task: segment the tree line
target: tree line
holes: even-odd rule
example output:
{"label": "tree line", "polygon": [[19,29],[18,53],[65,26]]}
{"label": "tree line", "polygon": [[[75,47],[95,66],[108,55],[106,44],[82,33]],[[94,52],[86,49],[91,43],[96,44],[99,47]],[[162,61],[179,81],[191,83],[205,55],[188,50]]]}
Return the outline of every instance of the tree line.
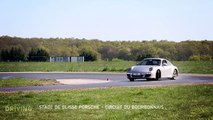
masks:
{"label": "tree line", "polygon": [[25,57],[23,50],[19,48],[13,47],[10,49],[2,49],[1,52],[1,61],[48,61],[49,59],[49,53],[47,53],[47,51],[42,49],[38,49],[32,48],[27,57]]}
{"label": "tree line", "polygon": [[44,50],[50,56],[85,56],[85,61],[106,60],[120,59],[125,60],[130,60],[139,61],[147,57],[159,57],[166,58],[170,60],[178,60],[176,61],[185,60],[194,60],[198,61],[203,60],[213,60],[213,40],[204,40],[200,41],[192,40],[188,40],[180,42],[176,42],[164,40],[156,41],[158,40],[146,41],[107,41],[103,41],[96,39],[89,40],[85,39],[71,38],[25,38],[5,36],[1,36],[0,39],[1,61],[4,61],[3,55],[5,54],[5,50],[19,49],[19,53],[24,54],[18,56],[24,56],[24,60],[28,60],[32,61],[36,58],[29,58],[30,52],[35,55],[35,51],[31,49],[35,48]]}

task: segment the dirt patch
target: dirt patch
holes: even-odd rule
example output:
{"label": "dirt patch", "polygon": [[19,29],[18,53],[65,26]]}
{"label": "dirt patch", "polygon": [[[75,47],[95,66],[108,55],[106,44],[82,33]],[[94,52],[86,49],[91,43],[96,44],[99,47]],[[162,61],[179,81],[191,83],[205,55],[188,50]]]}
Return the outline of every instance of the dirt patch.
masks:
{"label": "dirt patch", "polygon": [[56,80],[62,84],[73,85],[90,84],[105,83],[110,82],[110,80],[106,80],[92,79],[58,79]]}

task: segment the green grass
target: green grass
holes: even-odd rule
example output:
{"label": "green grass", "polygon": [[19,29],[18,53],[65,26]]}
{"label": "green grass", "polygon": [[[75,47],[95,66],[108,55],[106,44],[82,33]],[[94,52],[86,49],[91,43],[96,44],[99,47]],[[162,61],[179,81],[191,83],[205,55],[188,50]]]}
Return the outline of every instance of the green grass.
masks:
{"label": "green grass", "polygon": [[0,72],[4,72],[27,71],[43,71],[47,72],[52,71],[56,71],[73,72],[88,72],[95,71],[93,72],[111,71],[125,71],[132,65],[136,64],[136,62],[130,61],[131,62],[125,61],[115,61],[111,62],[103,61],[98,61],[94,62],[85,62],[81,63],[61,62],[23,62],[0,62]]}
{"label": "green grass", "polygon": [[[126,72],[129,67],[136,64],[138,62],[132,61],[108,61],[110,62],[104,61],[98,61],[94,62],[75,63],[67,62],[56,62],[52,63],[48,62],[0,62],[0,72],[34,72],[32,71],[41,72],[48,72],[52,71],[57,72],[57,71],[70,72]],[[192,73],[209,74],[213,74],[213,62],[209,61],[196,61],[198,62],[190,61],[173,61],[174,65],[176,65],[179,69],[181,73]]]}
{"label": "green grass", "polygon": [[53,84],[57,84],[59,83],[55,80],[44,79],[36,80],[29,79],[23,78],[14,78],[4,79],[0,78],[0,87],[10,87],[25,86],[35,86],[48,85]]}
{"label": "green grass", "polygon": [[193,73],[208,74],[213,74],[213,62],[209,61],[174,61],[173,63],[178,67],[180,72],[183,73]]}
{"label": "green grass", "polygon": [[[30,120],[32,119],[36,120],[45,119],[86,119],[90,120],[97,119],[133,119],[137,120],[146,119],[169,120],[192,119],[213,119],[213,85],[191,85],[189,86],[176,86],[143,88],[139,87],[135,87],[129,88],[130,87],[114,88],[97,89],[83,90],[72,90],[60,91],[34,92],[4,93],[0,93],[0,119],[26,119]],[[157,106],[161,106],[154,109],[140,108],[142,109],[124,109],[124,105],[128,105]],[[98,109],[88,109],[78,108],[83,105],[98,105],[101,107]],[[109,105],[119,105],[123,107],[120,109],[106,109],[105,107]],[[76,106],[78,107],[75,109],[63,109],[63,106]]]}

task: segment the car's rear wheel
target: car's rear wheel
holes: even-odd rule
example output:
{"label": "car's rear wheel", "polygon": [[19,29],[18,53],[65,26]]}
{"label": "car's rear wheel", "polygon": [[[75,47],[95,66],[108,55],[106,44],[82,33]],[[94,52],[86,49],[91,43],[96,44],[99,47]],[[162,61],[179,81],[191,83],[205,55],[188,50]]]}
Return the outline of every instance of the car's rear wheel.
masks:
{"label": "car's rear wheel", "polygon": [[156,75],[156,80],[160,80],[158,79],[161,78],[161,74],[160,70],[157,70]]}
{"label": "car's rear wheel", "polygon": [[175,80],[176,77],[178,77],[178,71],[175,69],[173,73],[173,75],[171,79],[171,80]]}
{"label": "car's rear wheel", "polygon": [[132,78],[128,79],[132,82],[135,80]]}

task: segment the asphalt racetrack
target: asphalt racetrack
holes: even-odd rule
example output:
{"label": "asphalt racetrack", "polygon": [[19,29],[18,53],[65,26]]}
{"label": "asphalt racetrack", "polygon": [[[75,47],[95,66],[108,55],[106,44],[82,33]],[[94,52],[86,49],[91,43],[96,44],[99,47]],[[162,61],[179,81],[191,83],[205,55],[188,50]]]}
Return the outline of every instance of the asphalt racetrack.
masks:
{"label": "asphalt racetrack", "polygon": [[[24,73],[20,72],[16,73],[17,72],[5,72],[7,73],[2,72],[1,74],[0,72],[0,78],[6,79],[11,78],[19,77],[20,78],[43,79],[62,79],[65,81],[74,83],[78,81],[79,80],[87,81],[89,82],[86,84],[60,84],[56,85],[38,86],[13,87],[2,87],[0,88],[0,92],[4,92],[9,91],[7,92],[18,91],[40,91],[51,90],[72,89],[79,89],[96,88],[111,87],[132,86],[142,86],[140,87],[149,86],[164,86],[182,84],[213,84],[213,75],[197,74],[180,74],[176,80],[165,79],[161,79],[157,81],[155,80],[148,81],[146,80],[135,80],[134,82],[130,82],[126,77],[126,73],[97,73],[89,72],[91,73],[85,72],[87,73],[81,72],[76,72],[78,73],[73,72],[69,73],[69,72],[62,73],[64,72],[32,72],[34,73],[28,72]],[[97,81],[93,83],[88,81],[92,81],[92,80],[96,80]]]}

